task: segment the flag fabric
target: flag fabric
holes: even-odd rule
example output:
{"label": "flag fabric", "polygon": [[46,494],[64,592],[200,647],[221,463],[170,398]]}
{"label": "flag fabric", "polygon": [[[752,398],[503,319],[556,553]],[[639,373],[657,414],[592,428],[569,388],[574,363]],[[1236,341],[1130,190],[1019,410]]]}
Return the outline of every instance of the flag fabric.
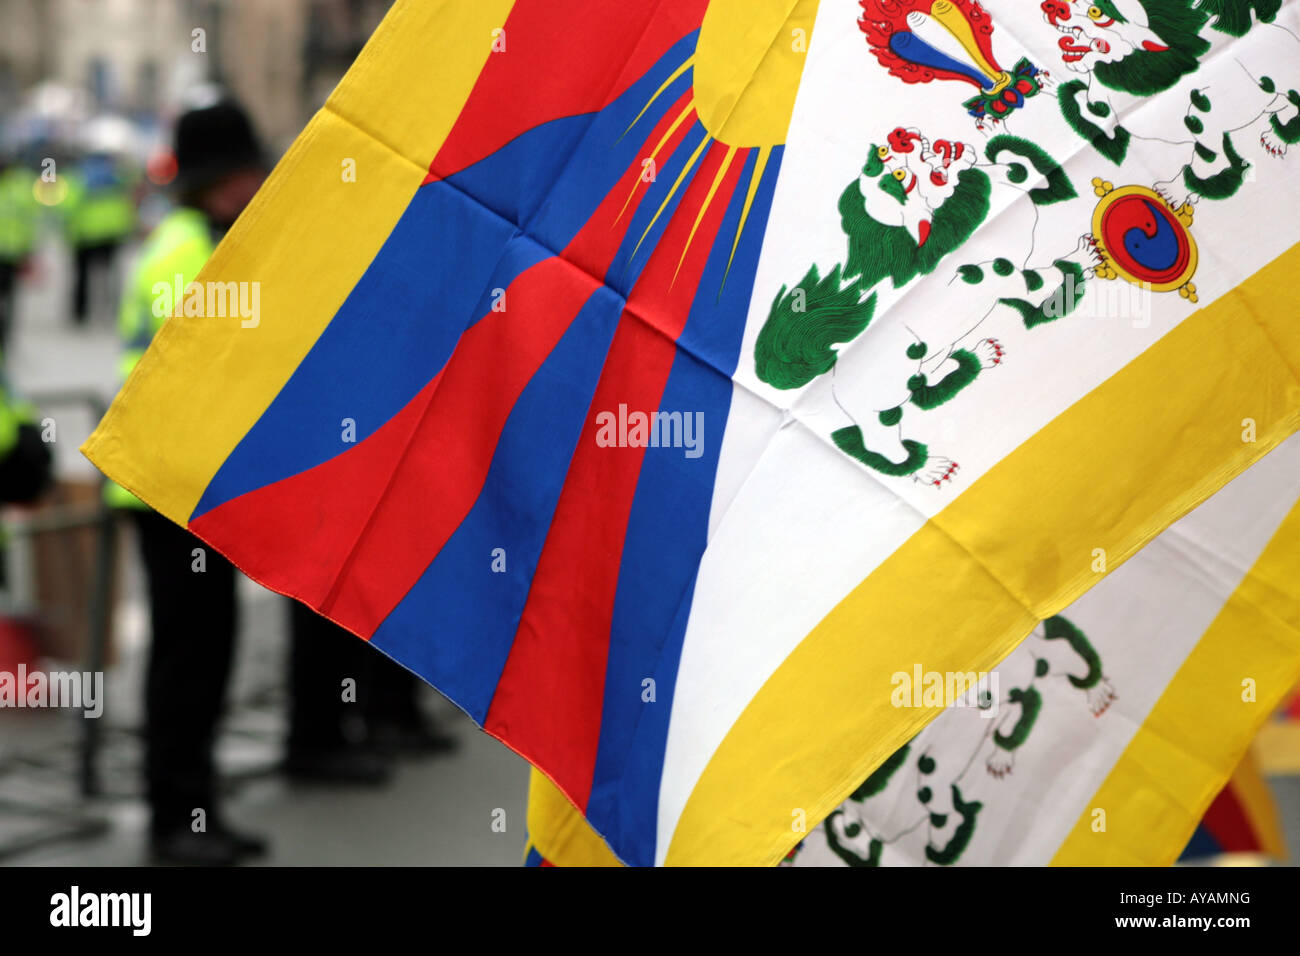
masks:
{"label": "flag fabric", "polygon": [[1287,860],[1287,851],[1277,808],[1267,782],[1252,751],[1248,750],[1226,785],[1209,806],[1180,857],[1179,862],[1203,862],[1223,858],[1238,858],[1242,855],[1281,862]]}
{"label": "flag fabric", "polygon": [[[870,777],[802,843],[793,865],[953,864],[976,865],[1168,865],[1192,840],[1195,852],[1264,852],[1282,856],[1276,810],[1248,751],[1253,729],[1263,722],[1298,670],[1278,667],[1274,647],[1300,619],[1300,587],[1292,583],[1300,552],[1300,437],[1294,437],[1171,528],[1063,613],[1042,623],[995,671],[998,708],[951,707]],[[1225,667],[1236,679],[1230,688],[1205,679]]]}
{"label": "flag fabric", "polygon": [[[1112,575],[1058,615],[1048,619],[990,673],[958,675],[966,692],[944,707],[939,687],[904,671],[891,678],[898,706],[942,707],[942,713],[859,784],[845,801],[809,833],[783,862],[793,866],[998,865],[1167,865],[1179,858],[1232,852],[1285,856],[1276,808],[1247,746],[1300,674],[1295,652],[1300,600],[1300,436],[1295,436],[1165,532]],[[591,830],[571,835],[582,822],[568,803],[535,772],[530,817],[536,860],[563,866],[618,863]]]}
{"label": "flag fabric", "polygon": [[1290,4],[1235,2],[885,0],[617,0],[399,2],[191,287],[83,450],[106,473],[268,586],[309,604],[424,677],[545,775],[625,863],[777,863],[793,847],[792,813],[822,820],[933,715],[891,704],[892,673],[989,671],[1032,631],[1293,432],[1300,420],[1296,158],[1286,151],[1300,136],[1300,24]]}

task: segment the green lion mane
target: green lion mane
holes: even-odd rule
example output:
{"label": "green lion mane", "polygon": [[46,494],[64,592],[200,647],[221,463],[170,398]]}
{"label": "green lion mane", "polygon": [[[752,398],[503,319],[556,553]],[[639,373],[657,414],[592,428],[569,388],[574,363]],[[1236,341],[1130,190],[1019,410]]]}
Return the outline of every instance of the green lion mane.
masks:
{"label": "green lion mane", "polygon": [[906,227],[885,225],[870,217],[865,210],[856,179],[843,191],[838,205],[843,229],[848,237],[849,251],[843,274],[846,279],[859,277],[861,288],[866,291],[888,276],[898,288],[918,275],[932,273],[940,260],[966,241],[988,215],[991,187],[987,174],[976,168],[967,168],[960,173],[954,193],[934,214],[929,237],[923,246],[919,246]]}
{"label": "green lion mane", "polygon": [[1260,22],[1272,23],[1280,9],[1282,0],[1200,0],[1197,8],[1214,18],[1211,25],[1214,29],[1229,35],[1239,37],[1245,35],[1253,24],[1251,13],[1252,9]]}
{"label": "green lion mane", "polygon": [[1210,43],[1199,35],[1210,15],[1205,6],[1197,7],[1194,0],[1144,0],[1143,6],[1148,16],[1148,25],[1169,49],[1162,51],[1137,51],[1116,62],[1098,64],[1094,69],[1096,78],[1107,87],[1141,96],[1148,96],[1170,88],[1181,78],[1197,69],[1199,59],[1209,49]]}
{"label": "green lion mane", "polygon": [[888,276],[898,288],[916,276],[932,272],[942,258],[966,241],[988,215],[991,187],[988,175],[979,169],[967,169],[960,172],[954,193],[935,214],[927,242],[919,247],[906,227],[884,225],[866,214],[856,179],[842,192],[839,209],[850,247],[846,266],[837,265],[823,278],[815,264],[793,288],[782,287],[773,301],[769,315],[755,343],[756,372],[760,380],[782,389],[798,388],[831,369],[837,358],[836,344],[849,342],[866,328],[874,314],[877,296],[865,294]]}

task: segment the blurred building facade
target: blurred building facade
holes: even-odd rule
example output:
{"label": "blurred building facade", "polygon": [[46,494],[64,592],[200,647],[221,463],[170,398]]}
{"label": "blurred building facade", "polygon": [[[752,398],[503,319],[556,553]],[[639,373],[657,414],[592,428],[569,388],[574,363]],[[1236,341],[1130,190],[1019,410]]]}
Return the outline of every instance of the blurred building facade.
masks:
{"label": "blurred building facade", "polygon": [[246,103],[267,141],[277,148],[285,146],[323,102],[391,4],[391,0],[0,0],[0,112],[10,113],[43,87],[53,87],[77,98],[79,110],[87,115],[111,113],[168,117],[182,108],[188,91],[203,83],[219,83]]}

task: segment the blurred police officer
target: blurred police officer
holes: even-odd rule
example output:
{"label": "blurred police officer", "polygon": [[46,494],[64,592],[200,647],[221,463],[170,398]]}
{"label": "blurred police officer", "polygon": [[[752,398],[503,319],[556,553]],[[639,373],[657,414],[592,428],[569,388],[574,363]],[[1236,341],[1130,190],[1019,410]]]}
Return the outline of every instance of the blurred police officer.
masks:
{"label": "blurred police officer", "polygon": [[13,322],[15,296],[18,276],[34,249],[38,228],[39,206],[34,193],[36,175],[5,156],[0,156],[0,350],[6,347]]}
{"label": "blurred police officer", "polygon": [[[0,503],[26,504],[34,502],[49,485],[52,475],[52,457],[47,443],[43,440],[34,406],[16,397],[11,391],[4,373],[0,369]],[[0,585],[4,583],[3,551],[0,547]],[[0,536],[1,547],[4,536]]]}
{"label": "blurred police officer", "polygon": [[[265,841],[233,831],[217,809],[213,748],[231,669],[237,625],[235,568],[190,533],[154,512],[120,486],[109,483],[110,504],[133,511],[148,581],[152,637],[146,684],[146,780],[152,815],[151,840],[154,857],[163,862],[222,865],[265,852]],[[415,679],[341,628],[297,602],[290,602],[290,726],[286,770],[293,780],[337,784],[380,784],[390,777],[389,757],[377,748],[372,726],[385,728],[384,743],[391,743],[394,724],[402,752],[445,750],[451,741],[430,728],[417,712]],[[164,321],[167,310],[155,309],[155,283],[183,288],[196,278],[222,236],[256,193],[265,176],[265,162],[248,117],[237,105],[228,101],[186,113],[178,121],[175,140],[178,205],[149,236],[122,305],[119,322],[124,348],[120,373],[125,380]],[[342,685],[349,678],[356,682],[359,708],[355,714]],[[205,570],[195,571],[196,552],[202,553]],[[195,826],[201,808],[205,826]]]}
{"label": "blurred police officer", "polygon": [[132,184],[124,173],[120,159],[105,151],[95,151],[87,155],[66,177],[69,191],[60,206],[64,219],[65,234],[73,251],[75,268],[73,318],[76,325],[85,325],[91,312],[91,287],[96,277],[101,277],[107,291],[102,293],[104,299],[111,302],[116,298],[116,266],[118,249],[135,233],[136,210],[132,195]]}
{"label": "blurred police officer", "polygon": [[[231,830],[218,809],[214,754],[215,736],[230,674],[237,623],[234,567],[184,529],[153,511],[120,486],[110,483],[106,494],[111,505],[132,511],[148,583],[151,636],[145,691],[145,776],[151,812],[151,850],[157,862],[223,866],[266,851],[265,840]],[[122,300],[118,325],[124,348],[119,371],[125,380],[168,315],[155,307],[155,283],[171,286],[178,275],[183,287],[195,279],[221,237],[255,194],[265,176],[265,162],[249,121],[239,106],[227,102],[181,115],[175,133],[178,203],[147,238]]]}

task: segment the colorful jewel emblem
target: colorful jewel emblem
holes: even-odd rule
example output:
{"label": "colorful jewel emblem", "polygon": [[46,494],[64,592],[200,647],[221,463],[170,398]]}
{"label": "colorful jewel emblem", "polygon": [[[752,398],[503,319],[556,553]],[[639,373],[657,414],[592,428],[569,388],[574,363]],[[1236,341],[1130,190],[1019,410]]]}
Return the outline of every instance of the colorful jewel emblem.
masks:
{"label": "colorful jewel emblem", "polygon": [[1129,282],[1160,292],[1178,290],[1181,296],[1193,302],[1197,300],[1195,285],[1191,281],[1197,266],[1197,248],[1190,231],[1194,210],[1186,202],[1176,210],[1158,193],[1146,187],[1131,185],[1115,188],[1112,183],[1096,178],[1092,180],[1095,194],[1102,198],[1093,212],[1092,233],[1103,261],[1096,269],[1096,277],[1104,279],[1122,278]]}
{"label": "colorful jewel emblem", "polygon": [[859,0],[864,13],[858,21],[873,53],[891,74],[908,83],[926,83],[936,80],[956,80],[974,85],[980,92],[963,103],[969,113],[980,121],[1004,119],[1043,89],[1040,71],[1024,57],[1008,72],[997,63],[992,48],[993,21],[975,0]]}

